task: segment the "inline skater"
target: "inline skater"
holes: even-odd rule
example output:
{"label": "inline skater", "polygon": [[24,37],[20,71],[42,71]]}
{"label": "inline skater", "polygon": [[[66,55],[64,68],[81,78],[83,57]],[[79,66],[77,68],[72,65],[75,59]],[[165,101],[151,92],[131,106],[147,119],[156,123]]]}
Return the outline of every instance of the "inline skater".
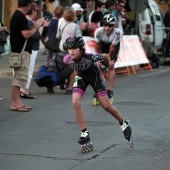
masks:
{"label": "inline skater", "polygon": [[[97,53],[101,54],[102,53],[106,53],[108,54],[110,59],[109,63],[108,72],[108,95],[111,105],[113,102],[113,88],[115,77],[115,73],[114,66],[116,61],[117,61],[119,49],[120,49],[120,42],[122,35],[122,33],[120,29],[118,28],[116,28],[117,21],[116,17],[110,14],[106,14],[103,18],[103,27],[101,27],[97,28],[94,34],[94,37],[97,44]],[[94,97],[95,98],[96,98],[95,94]],[[95,103],[94,104],[95,106]]]}
{"label": "inline skater", "polygon": [[109,58],[107,54],[86,54],[84,45],[85,45],[84,41],[82,37],[73,37],[71,36],[66,39],[66,46],[68,50],[68,55],[65,56],[63,60],[64,62],[75,70],[77,71],[77,75],[76,75],[72,90],[72,100],[73,110],[80,129],[81,131],[81,135],[79,140],[78,141],[79,144],[82,145],[82,152],[87,152],[92,150],[93,146],[90,140],[89,131],[87,130],[81,106],[81,101],[84,94],[88,85],[91,85],[94,90],[103,109],[110,113],[111,115],[117,119],[121,127],[125,137],[129,142],[132,147],[133,147],[132,136],[131,137],[132,132],[130,124],[130,122],[124,119],[116,108],[110,104],[106,88],[104,83],[101,78],[99,70],[97,64],[97,62],[103,60],[107,66],[108,64],[109,66]]}

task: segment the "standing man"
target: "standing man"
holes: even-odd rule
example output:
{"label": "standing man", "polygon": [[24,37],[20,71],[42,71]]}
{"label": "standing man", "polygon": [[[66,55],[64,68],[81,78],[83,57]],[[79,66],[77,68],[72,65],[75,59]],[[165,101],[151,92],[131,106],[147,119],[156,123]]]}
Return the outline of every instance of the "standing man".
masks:
{"label": "standing man", "polygon": [[27,43],[25,48],[22,54],[21,65],[19,68],[14,68],[13,72],[12,91],[12,102],[10,108],[11,111],[15,111],[26,112],[32,107],[27,106],[21,102],[20,97],[20,88],[25,88],[28,78],[28,74],[30,59],[30,55],[32,51],[32,41],[30,37],[32,37],[43,24],[44,22],[44,18],[41,18],[37,20],[31,30],[28,26],[28,21],[26,17],[26,13],[29,11],[31,6],[32,0],[18,0],[18,8],[14,13],[11,18],[10,23],[10,36],[11,52],[20,53],[21,53],[23,47],[26,40],[28,38]]}
{"label": "standing man", "polygon": [[108,79],[109,83],[108,88],[108,96],[112,105],[113,102],[113,88],[115,77],[115,72],[114,67],[115,63],[117,60],[118,54],[120,47],[120,40],[122,36],[122,33],[120,29],[114,27],[117,22],[116,17],[110,14],[106,14],[103,18],[103,24],[104,26],[97,29],[96,28],[95,34],[94,36],[97,43],[97,51],[99,54],[103,53],[107,53],[109,55],[110,61],[109,59],[108,75]]}

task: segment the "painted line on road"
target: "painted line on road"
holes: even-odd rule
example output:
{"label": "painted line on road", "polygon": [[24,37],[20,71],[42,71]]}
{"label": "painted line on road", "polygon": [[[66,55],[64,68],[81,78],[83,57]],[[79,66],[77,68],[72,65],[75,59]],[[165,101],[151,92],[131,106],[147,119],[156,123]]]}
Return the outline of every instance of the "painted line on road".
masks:
{"label": "painted line on road", "polygon": [[166,70],[164,70],[156,72],[152,72],[148,74],[139,76],[140,77],[146,77],[159,74],[166,72],[170,72],[170,70],[168,69]]}

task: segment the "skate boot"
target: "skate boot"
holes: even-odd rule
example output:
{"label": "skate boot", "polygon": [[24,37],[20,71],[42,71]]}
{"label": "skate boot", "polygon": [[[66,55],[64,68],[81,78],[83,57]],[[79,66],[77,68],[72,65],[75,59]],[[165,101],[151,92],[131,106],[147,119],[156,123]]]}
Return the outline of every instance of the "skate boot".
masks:
{"label": "skate boot", "polygon": [[127,120],[123,119],[123,124],[120,126],[124,134],[125,139],[127,139],[129,143],[130,146],[133,147],[134,147],[133,139],[132,134],[131,124],[130,124],[129,120]]}
{"label": "skate boot", "polygon": [[86,130],[85,132],[81,132],[81,135],[79,140],[78,141],[78,142],[81,146],[81,152],[84,153],[88,152],[93,151],[93,145],[91,141],[90,140],[89,132]]}
{"label": "skate boot", "polygon": [[96,106],[100,104],[98,99],[95,93],[93,96],[93,106]]}
{"label": "skate boot", "polygon": [[113,91],[109,90],[107,90],[108,94],[108,99],[109,97],[110,104],[113,104]]}

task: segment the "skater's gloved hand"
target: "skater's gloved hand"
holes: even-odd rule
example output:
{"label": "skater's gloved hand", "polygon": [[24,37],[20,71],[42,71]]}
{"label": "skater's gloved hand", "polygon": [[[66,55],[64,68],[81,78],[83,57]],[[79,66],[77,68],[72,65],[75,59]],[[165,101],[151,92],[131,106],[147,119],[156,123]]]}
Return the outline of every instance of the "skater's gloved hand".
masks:
{"label": "skater's gloved hand", "polygon": [[101,64],[100,69],[103,71],[107,71],[108,70],[108,66],[107,66],[103,64]]}

